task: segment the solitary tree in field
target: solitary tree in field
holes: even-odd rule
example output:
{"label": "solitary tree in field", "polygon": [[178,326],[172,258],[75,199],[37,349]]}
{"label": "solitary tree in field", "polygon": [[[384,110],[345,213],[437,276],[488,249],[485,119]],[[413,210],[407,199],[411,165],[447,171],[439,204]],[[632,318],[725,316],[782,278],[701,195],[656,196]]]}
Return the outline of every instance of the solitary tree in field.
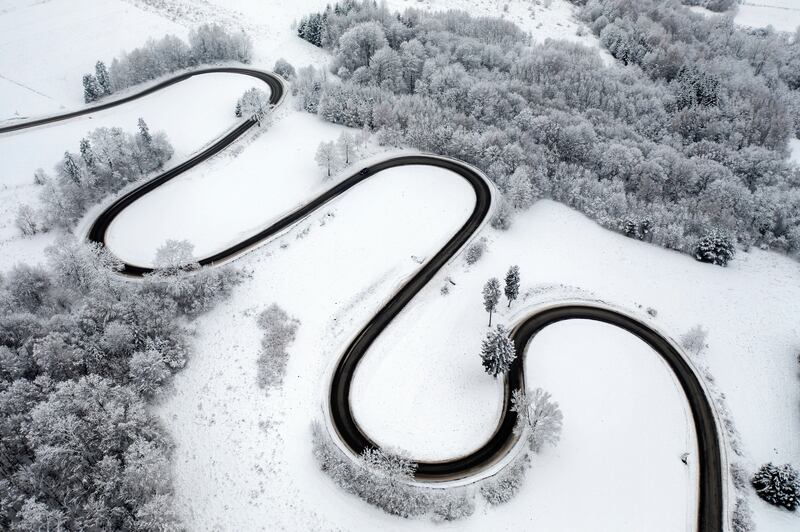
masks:
{"label": "solitary tree in field", "polygon": [[326,178],[330,178],[341,166],[341,157],[333,141],[327,142],[320,142],[315,159],[319,166],[326,170]]}
{"label": "solitary tree in field", "polygon": [[486,372],[494,377],[507,372],[516,356],[515,347],[506,329],[502,325],[498,325],[495,331],[490,331],[482,342],[481,353],[482,363]]}
{"label": "solitary tree in field", "polygon": [[553,402],[549,393],[539,388],[530,392],[526,392],[521,389],[515,390],[512,395],[512,411],[517,413],[517,420],[514,430],[515,434],[520,435],[525,427],[529,427],[530,431],[528,438],[529,448],[537,454],[545,444],[556,445],[559,440],[563,421],[563,415],[557,402]]}
{"label": "solitary tree in field", "polygon": [[236,116],[248,118],[257,121],[260,126],[266,123],[266,119],[270,110],[270,106],[269,97],[265,91],[256,88],[252,88],[247,90],[237,102],[236,109]]}
{"label": "solitary tree in field", "polygon": [[516,300],[519,294],[520,278],[519,267],[516,265],[512,265],[509,269],[506,275],[504,292],[508,300],[508,308],[511,304],[515,299]]}
{"label": "solitary tree in field", "polygon": [[499,279],[495,278],[491,278],[484,286],[482,294],[483,294],[484,309],[489,313],[489,325],[491,328],[492,314],[496,309],[501,295]]}

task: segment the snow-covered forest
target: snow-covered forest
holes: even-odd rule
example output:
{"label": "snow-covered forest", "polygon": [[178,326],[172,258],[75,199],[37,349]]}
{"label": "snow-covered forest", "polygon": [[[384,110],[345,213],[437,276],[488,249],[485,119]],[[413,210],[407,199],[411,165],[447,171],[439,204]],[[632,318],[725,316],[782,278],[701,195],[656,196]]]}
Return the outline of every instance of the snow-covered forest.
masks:
{"label": "snow-covered forest", "polygon": [[800,64],[800,39],[768,31],[738,29],[729,19],[708,19],[671,2],[625,2],[593,0],[584,3],[579,15],[624,68],[606,66],[595,50],[559,41],[530,46],[520,28],[498,19],[472,18],[461,12],[432,13],[412,9],[398,15],[372,2],[344,2],[300,21],[299,36],[334,53],[331,69],[342,81],[321,82],[323,73],[300,69],[297,86],[303,108],[337,124],[375,129],[382,145],[405,145],[466,160],[484,169],[516,209],[525,209],[537,198],[553,198],[584,212],[604,226],[665,247],[707,257],[698,247],[706,237],[718,235],[724,248],[727,239],[746,248],[755,245],[795,254],[800,248],[800,200],[797,169],[787,161],[789,139],[794,138],[800,124],[800,86],[795,78]]}

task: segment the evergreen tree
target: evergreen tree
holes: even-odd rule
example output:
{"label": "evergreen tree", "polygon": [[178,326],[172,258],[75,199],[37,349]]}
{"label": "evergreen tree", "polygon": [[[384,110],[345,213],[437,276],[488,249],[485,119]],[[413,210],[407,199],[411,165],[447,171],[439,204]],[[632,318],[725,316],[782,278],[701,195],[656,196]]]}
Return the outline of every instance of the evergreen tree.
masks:
{"label": "evergreen tree", "polygon": [[695,247],[695,257],[698,261],[718,265],[725,266],[735,256],[735,248],[732,240],[718,231],[714,230],[702,237]]}
{"label": "evergreen tree", "polygon": [[782,506],[789,510],[793,510],[800,505],[800,477],[795,469],[788,463],[781,466],[776,466],[771,463],[766,463],[754,475],[751,482],[759,496],[766,501],[777,506]]}
{"label": "evergreen tree", "polygon": [[481,355],[483,367],[488,374],[494,377],[507,372],[516,357],[516,353],[514,345],[505,327],[501,325],[497,325],[496,330],[488,333],[481,346]]}
{"label": "evergreen tree", "polygon": [[80,142],[80,152],[82,157],[88,168],[92,168],[94,164],[94,155],[92,151],[91,144],[89,140],[83,137]]}
{"label": "evergreen tree", "polygon": [[84,99],[86,103],[95,102],[102,94],[102,89],[99,85],[96,76],[89,74],[83,75]]}
{"label": "evergreen tree", "polygon": [[64,169],[68,177],[76,184],[80,184],[81,180],[81,173],[80,169],[75,161],[73,157],[69,152],[65,152],[64,157]]}
{"label": "evergreen tree", "polygon": [[149,131],[149,127],[143,119],[144,118],[139,118],[138,121],[139,136],[145,144],[149,146],[152,142],[152,137]]}
{"label": "evergreen tree", "polygon": [[500,281],[496,278],[491,278],[484,286],[482,293],[483,295],[483,301],[485,310],[489,313],[489,326],[491,327],[492,314],[495,310],[499,301],[501,295],[500,286]]}
{"label": "evergreen tree", "polygon": [[238,119],[242,117],[242,103],[241,99],[239,99],[236,104],[235,109],[235,115]]}
{"label": "evergreen tree", "polygon": [[97,80],[99,87],[101,88],[104,95],[108,95],[112,93],[111,82],[109,74],[105,64],[101,61],[97,61],[95,68],[95,76]]}
{"label": "evergreen tree", "polygon": [[509,269],[506,275],[504,292],[508,300],[508,307],[510,307],[511,303],[516,300],[519,294],[520,280],[520,274],[518,265],[512,265]]}

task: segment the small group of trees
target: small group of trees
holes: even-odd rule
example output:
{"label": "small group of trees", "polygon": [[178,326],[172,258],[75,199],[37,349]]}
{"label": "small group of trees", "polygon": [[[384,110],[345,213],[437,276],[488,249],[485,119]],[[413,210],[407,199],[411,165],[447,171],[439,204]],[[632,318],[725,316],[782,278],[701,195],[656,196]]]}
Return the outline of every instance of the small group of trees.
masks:
{"label": "small group of trees", "polygon": [[117,127],[112,128],[102,127],[94,130],[81,140],[78,153],[66,151],[62,160],[54,168],[55,175],[51,177],[37,169],[34,180],[43,186],[40,196],[41,211],[36,215],[31,207],[23,205],[18,212],[16,223],[21,232],[27,235],[57,227],[69,229],[80,219],[88,207],[105,197],[120,190],[127,185],[163,167],[173,154],[173,149],[163,132],[151,133],[147,124],[140,117],[137,133],[131,134]]}
{"label": "small group of trees", "polygon": [[257,122],[259,126],[268,125],[270,121],[269,115],[272,109],[269,96],[265,91],[254,87],[247,90],[244,93],[237,101],[234,114],[239,118],[243,117]]}
{"label": "small group of trees", "polygon": [[[482,292],[484,309],[489,315],[489,321],[488,325],[491,327],[492,315],[496,309],[502,295],[501,291],[500,282],[497,278],[493,277],[488,280],[484,286]],[[513,301],[517,299],[519,295],[520,281],[520,271],[518,265],[512,265],[509,268],[505,277],[505,285],[503,291],[508,301],[508,307],[510,307]]]}
{"label": "small group of trees", "polygon": [[249,64],[252,53],[252,43],[248,35],[243,32],[230,32],[220,25],[215,23],[202,25],[190,31],[188,44],[174,35],[168,35],[158,40],[149,39],[144,46],[122,54],[122,56],[113,60],[109,69],[102,60],[96,63],[94,72],[83,75],[84,99],[88,103],[119,90],[189,67],[223,61],[237,61]]}
{"label": "small group of trees", "polygon": [[[341,133],[336,141],[321,142],[318,147],[315,157],[316,162],[325,172],[325,179],[330,179],[334,174],[358,160],[359,150],[359,141],[356,136],[352,133],[346,131]],[[363,143],[366,143],[366,137],[369,132],[361,132],[364,137]]]}
{"label": "small group of trees", "polygon": [[[17,265],[0,277],[0,496],[0,530],[170,530],[180,528],[173,505],[170,459],[172,443],[149,405],[175,372],[185,365],[190,348],[186,316],[207,309],[186,305],[186,299],[205,294],[205,300],[217,300],[237,277],[216,270],[200,276],[176,270],[146,279],[144,283],[128,283],[114,274],[122,265],[102,247],[77,241],[74,237],[63,236],[46,250],[47,266]],[[226,284],[213,278],[223,275],[228,277]]]}

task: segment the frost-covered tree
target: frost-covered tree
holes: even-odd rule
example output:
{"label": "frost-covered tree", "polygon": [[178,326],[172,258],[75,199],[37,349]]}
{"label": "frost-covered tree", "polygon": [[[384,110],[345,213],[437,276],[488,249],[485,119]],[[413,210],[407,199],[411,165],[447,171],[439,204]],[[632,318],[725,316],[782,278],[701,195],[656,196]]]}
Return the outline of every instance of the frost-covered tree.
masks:
{"label": "frost-covered tree", "polygon": [[504,293],[508,300],[508,307],[510,308],[511,303],[519,297],[520,277],[520,273],[519,266],[513,264],[509,269],[505,277]]}
{"label": "frost-covered tree", "polygon": [[344,159],[344,165],[347,166],[354,162],[357,149],[357,143],[354,135],[346,131],[341,133],[337,141],[337,147],[340,153],[342,159]]}
{"label": "frost-covered tree", "polygon": [[513,342],[504,326],[498,324],[496,329],[488,333],[481,346],[481,357],[483,366],[486,372],[491,376],[496,377],[501,374],[505,374],[510,368],[512,363],[516,357],[516,352]]}
{"label": "frost-covered tree", "polygon": [[33,181],[35,185],[43,185],[49,181],[49,177],[45,171],[41,168],[37,168],[34,172],[34,177]]}
{"label": "frost-covered tree", "polygon": [[315,157],[316,163],[326,171],[326,179],[328,179],[341,168],[342,160],[340,153],[335,143],[332,141],[326,142],[324,141],[319,144]]}
{"label": "frost-covered tree", "polygon": [[279,58],[276,62],[273,68],[273,71],[285,79],[290,81],[294,78],[296,73],[294,67],[287,61],[283,58]]}
{"label": "frost-covered tree", "polygon": [[133,387],[140,394],[147,397],[152,396],[155,392],[159,390],[164,383],[171,375],[171,370],[164,362],[161,353],[152,348],[143,351],[139,351],[133,354],[128,362],[130,380]]}
{"label": "frost-covered tree", "polygon": [[703,236],[697,243],[695,249],[695,257],[698,261],[717,265],[724,266],[735,256],[735,247],[730,238],[717,231],[711,231]]}
{"label": "frost-covered tree", "polygon": [[355,25],[344,33],[340,38],[336,54],[336,60],[337,68],[344,67],[352,73],[360,67],[369,65],[373,55],[387,44],[382,25],[374,21],[367,21]]}
{"label": "frost-covered tree", "polygon": [[24,236],[30,236],[36,234],[39,230],[39,225],[37,220],[37,216],[33,208],[26,204],[21,204],[18,210],[15,219],[15,223],[17,227]]}
{"label": "frost-covered tree", "polygon": [[196,264],[196,260],[194,256],[194,246],[189,240],[178,240],[168,239],[157,249],[155,257],[154,264],[156,268],[168,270],[178,270],[187,268],[191,268]]}
{"label": "frost-covered tree", "polygon": [[508,197],[511,204],[515,209],[523,210],[529,207],[533,203],[534,197],[534,193],[529,173],[525,167],[519,167],[510,177],[508,188]]}
{"label": "frost-covered tree", "polygon": [[113,91],[111,83],[111,79],[107,67],[103,61],[97,61],[95,67],[95,77],[97,81],[98,85],[102,90],[102,95],[110,95]]}
{"label": "frost-covered tree", "polygon": [[391,90],[398,86],[402,81],[402,64],[400,55],[388,46],[384,46],[375,52],[372,56],[369,62],[369,73],[372,83],[378,86]]}
{"label": "frost-covered tree", "polygon": [[532,391],[514,390],[512,394],[512,411],[518,414],[514,430],[517,435],[522,434],[525,429],[529,429],[528,438],[529,447],[534,453],[539,453],[546,443],[554,446],[558,443],[563,423],[563,415],[557,402],[551,401],[551,394],[539,388]]}
{"label": "frost-covered tree", "polygon": [[499,279],[493,277],[487,281],[483,288],[482,292],[484,309],[489,315],[489,327],[491,327],[492,314],[496,310],[501,294]]}
{"label": "frost-covered tree", "polygon": [[774,505],[783,507],[792,511],[800,505],[800,477],[797,470],[789,464],[778,466],[774,465],[770,462],[762,466],[753,476],[751,482],[758,495],[766,501]]}
{"label": "frost-covered tree", "polygon": [[490,221],[491,226],[496,229],[505,231],[511,227],[513,216],[513,212],[508,202],[501,198],[497,207]]}
{"label": "frost-covered tree", "polygon": [[87,104],[95,101],[102,96],[103,90],[95,76],[91,74],[85,74],[83,77],[83,88],[84,100]]}
{"label": "frost-covered tree", "polygon": [[238,100],[236,106],[236,116],[244,117],[258,122],[259,126],[269,123],[268,117],[270,112],[271,106],[268,94],[263,90],[256,88],[250,88]]}

